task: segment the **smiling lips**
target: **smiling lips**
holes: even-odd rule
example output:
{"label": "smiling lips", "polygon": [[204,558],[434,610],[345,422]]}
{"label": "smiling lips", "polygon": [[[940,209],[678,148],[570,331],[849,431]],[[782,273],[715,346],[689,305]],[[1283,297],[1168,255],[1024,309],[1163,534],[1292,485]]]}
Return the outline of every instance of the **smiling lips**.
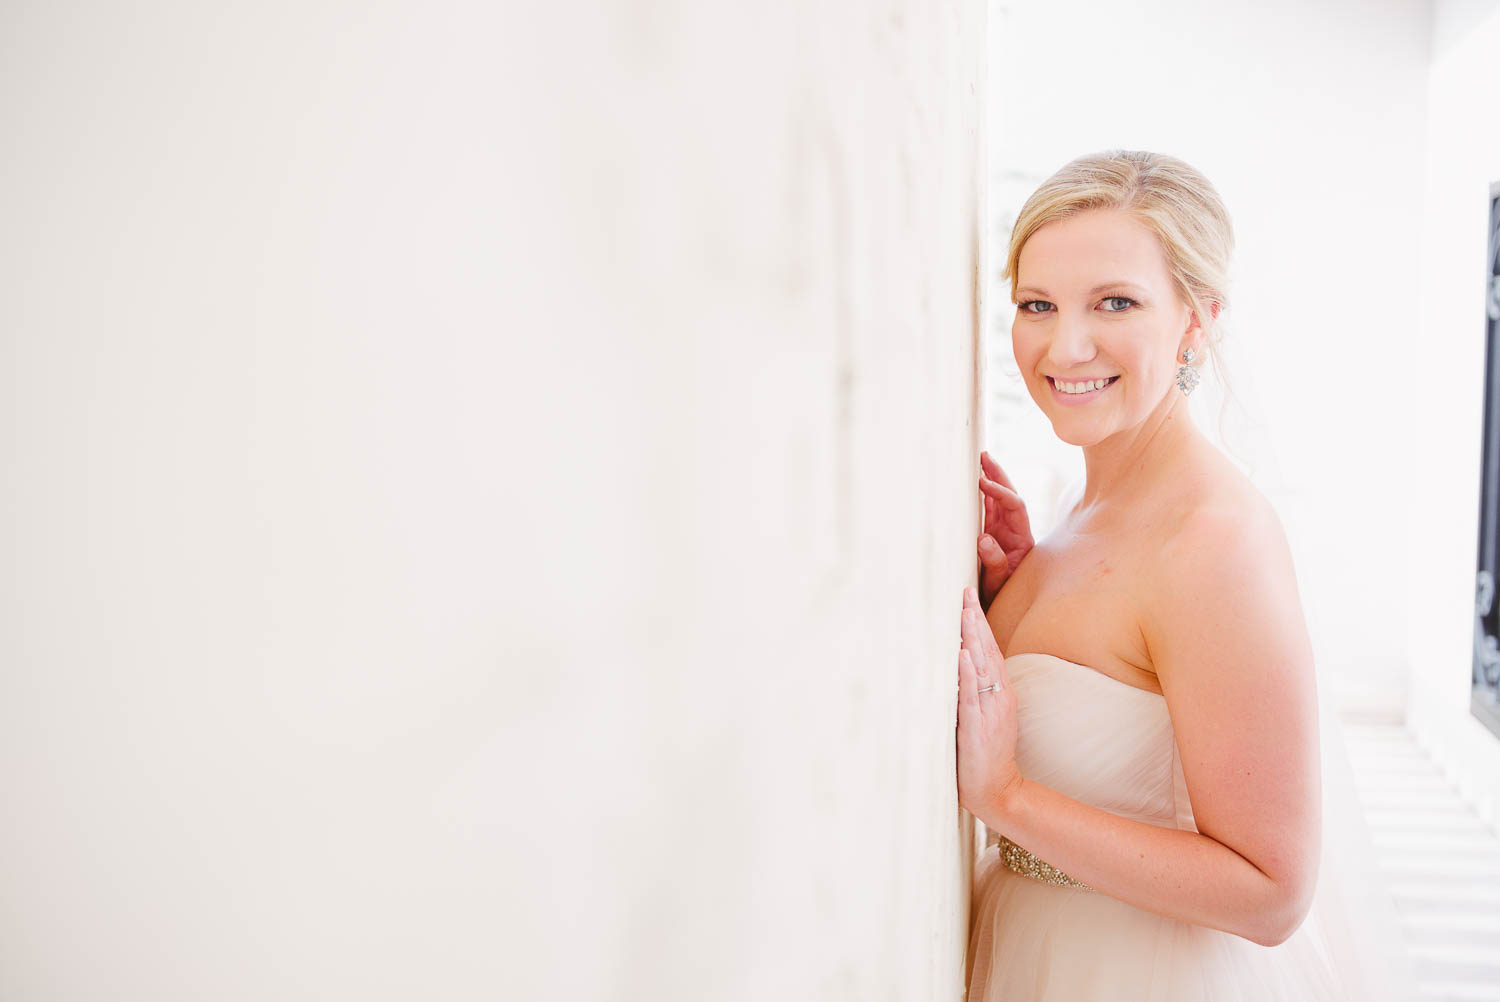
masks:
{"label": "smiling lips", "polygon": [[1116,382],[1120,377],[1104,377],[1099,380],[1058,380],[1052,377],[1047,377],[1047,383],[1052,384],[1052,389],[1067,396],[1088,396]]}
{"label": "smiling lips", "polygon": [[1110,392],[1110,388],[1119,382],[1119,377],[1107,377],[1100,380],[1055,380],[1051,377],[1047,377],[1047,383],[1052,389],[1052,400],[1063,407],[1084,407],[1100,396]]}

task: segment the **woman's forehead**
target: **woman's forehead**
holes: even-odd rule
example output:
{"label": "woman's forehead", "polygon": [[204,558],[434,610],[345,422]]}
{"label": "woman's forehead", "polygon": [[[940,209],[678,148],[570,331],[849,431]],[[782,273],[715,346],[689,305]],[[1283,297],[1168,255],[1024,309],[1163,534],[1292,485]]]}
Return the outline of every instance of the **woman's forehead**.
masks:
{"label": "woman's forehead", "polygon": [[1065,293],[1094,294],[1113,283],[1131,283],[1148,290],[1166,287],[1170,282],[1165,255],[1156,234],[1133,216],[1120,210],[1092,210],[1046,224],[1031,235],[1021,250],[1017,265],[1017,294],[1025,290],[1060,295]]}

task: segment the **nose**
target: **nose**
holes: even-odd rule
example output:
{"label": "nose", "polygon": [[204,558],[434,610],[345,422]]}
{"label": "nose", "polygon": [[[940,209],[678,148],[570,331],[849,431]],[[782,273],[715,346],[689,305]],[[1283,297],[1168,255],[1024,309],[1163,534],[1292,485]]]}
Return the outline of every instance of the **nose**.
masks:
{"label": "nose", "polygon": [[1070,368],[1088,363],[1094,358],[1097,352],[1087,321],[1083,319],[1059,316],[1051,327],[1047,355],[1049,362],[1059,372],[1064,373]]}

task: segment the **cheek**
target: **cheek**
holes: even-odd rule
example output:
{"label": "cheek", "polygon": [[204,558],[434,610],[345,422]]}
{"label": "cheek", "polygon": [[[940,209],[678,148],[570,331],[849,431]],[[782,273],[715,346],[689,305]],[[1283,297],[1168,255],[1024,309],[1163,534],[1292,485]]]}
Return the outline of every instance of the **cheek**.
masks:
{"label": "cheek", "polygon": [[1034,335],[1019,324],[1012,327],[1012,354],[1025,375],[1029,376],[1031,370],[1042,353],[1043,344],[1042,339]]}

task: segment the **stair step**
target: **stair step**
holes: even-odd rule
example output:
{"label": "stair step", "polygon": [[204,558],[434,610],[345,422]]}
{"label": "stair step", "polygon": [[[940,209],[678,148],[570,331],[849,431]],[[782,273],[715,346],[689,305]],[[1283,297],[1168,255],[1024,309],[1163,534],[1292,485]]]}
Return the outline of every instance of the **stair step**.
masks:
{"label": "stair step", "polygon": [[1389,789],[1389,787],[1431,787],[1435,789],[1450,790],[1454,789],[1448,781],[1448,777],[1430,766],[1423,769],[1414,768],[1400,769],[1371,768],[1370,763],[1363,763],[1354,784],[1361,789]]}
{"label": "stair step", "polygon": [[1494,887],[1477,887],[1460,882],[1438,883],[1407,875],[1404,879],[1392,882],[1390,892],[1399,912],[1403,917],[1411,911],[1441,909],[1485,913],[1494,909],[1497,903]]}
{"label": "stair step", "polygon": [[1500,841],[1483,829],[1469,833],[1446,831],[1410,832],[1372,831],[1371,836],[1378,851],[1394,853],[1400,852],[1473,854],[1500,857]]}
{"label": "stair step", "polygon": [[1368,810],[1364,812],[1367,825],[1371,832],[1407,832],[1430,831],[1486,837],[1499,844],[1500,837],[1479,819],[1477,815],[1464,806],[1448,811],[1414,812],[1402,812],[1383,810]]}
{"label": "stair step", "polygon": [[1500,948],[1492,945],[1479,946],[1457,945],[1411,944],[1410,949],[1419,981],[1445,980],[1500,984]]}
{"label": "stair step", "polygon": [[1500,836],[1477,813],[1419,742],[1400,723],[1340,722],[1355,781],[1357,796],[1397,913],[1424,1002],[1500,1002]]}
{"label": "stair step", "polygon": [[1500,983],[1488,983],[1442,979],[1440,980],[1426,980],[1419,982],[1423,1002],[1500,1002]]}
{"label": "stair step", "polygon": [[1500,905],[1493,909],[1471,912],[1422,910],[1401,915],[1409,944],[1480,946],[1493,946],[1500,942]]}
{"label": "stair step", "polygon": [[1375,810],[1415,810],[1450,809],[1455,805],[1463,802],[1452,791],[1436,791],[1428,789],[1400,790],[1386,790],[1361,791],[1358,798],[1364,807]]}
{"label": "stair step", "polygon": [[1406,879],[1413,876],[1442,881],[1463,881],[1479,888],[1490,887],[1500,902],[1500,854],[1492,852],[1482,853],[1435,853],[1403,851],[1399,852],[1379,851],[1379,862],[1382,870],[1394,878]]}

